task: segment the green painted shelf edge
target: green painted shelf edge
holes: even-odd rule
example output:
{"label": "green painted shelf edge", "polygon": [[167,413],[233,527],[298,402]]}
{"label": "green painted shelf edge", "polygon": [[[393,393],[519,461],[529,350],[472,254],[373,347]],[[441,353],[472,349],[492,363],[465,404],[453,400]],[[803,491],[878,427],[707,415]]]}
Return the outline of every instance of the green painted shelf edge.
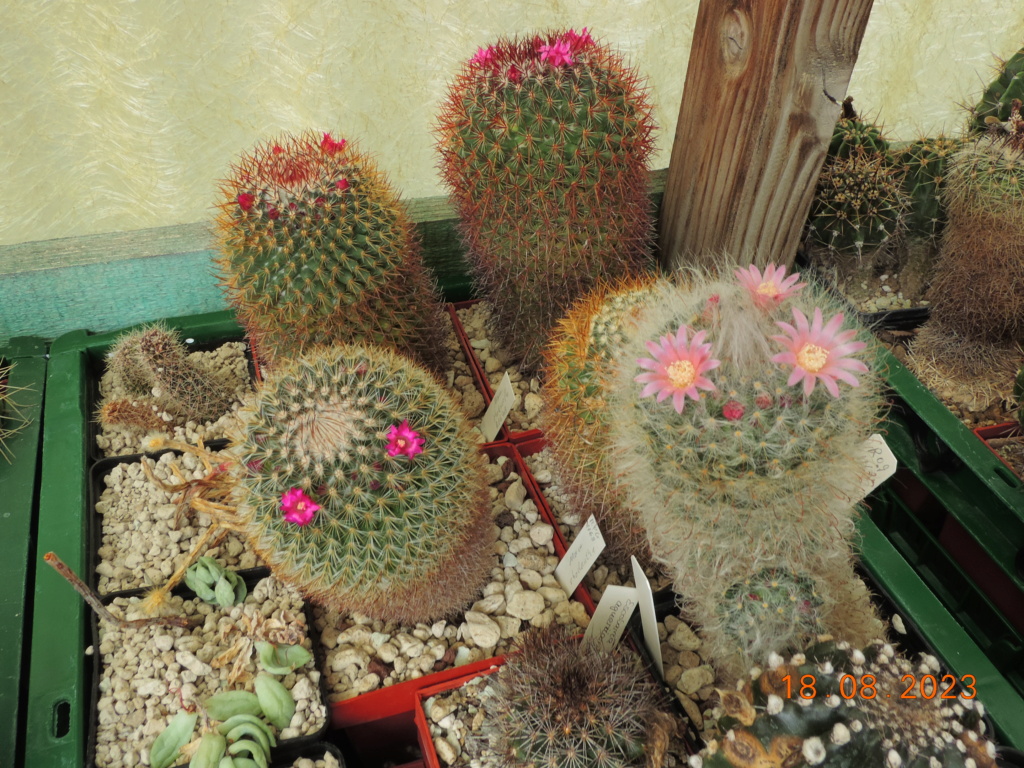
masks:
{"label": "green painted shelf edge", "polygon": [[15,766],[25,712],[22,706],[25,679],[24,661],[27,657],[26,641],[31,619],[31,559],[37,503],[37,474],[40,456],[41,421],[47,370],[47,345],[40,339],[33,337],[18,337],[0,350],[0,360],[12,365],[8,385],[12,391],[12,399],[27,422],[23,429],[11,437],[6,446],[11,460],[0,457],[0,581],[5,586],[0,596],[0,661],[0,711],[7,713],[0,721],[0,765]]}
{"label": "green painted shelf edge", "polygon": [[976,678],[978,694],[997,727],[1000,743],[1019,749],[1024,748],[1024,700],[1000,673],[878,527],[867,515],[862,515],[858,522],[862,563],[874,579],[889,595],[902,615],[910,618],[951,672],[958,677],[971,674]]}
{"label": "green painted shelf edge", "polygon": [[[94,334],[76,330],[55,339],[50,349],[44,419],[47,426],[42,440],[42,472],[39,503],[39,526],[35,556],[35,613],[32,629],[25,738],[26,754],[33,756],[33,764],[57,768],[82,768],[86,749],[90,690],[87,677],[86,607],[79,596],[42,558],[52,550],[76,573],[82,574],[87,562],[86,520],[83,512],[87,504],[87,425],[92,416],[88,410],[86,386],[90,366],[101,356],[122,331]],[[183,318],[170,318],[164,322],[197,342],[239,337],[243,332],[231,312],[224,311]]]}

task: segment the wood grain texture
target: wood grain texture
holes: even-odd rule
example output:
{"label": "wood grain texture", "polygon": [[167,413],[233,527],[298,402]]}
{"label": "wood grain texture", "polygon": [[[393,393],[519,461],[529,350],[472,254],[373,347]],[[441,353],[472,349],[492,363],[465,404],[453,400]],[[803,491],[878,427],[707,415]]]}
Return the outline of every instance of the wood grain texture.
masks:
{"label": "wood grain texture", "polygon": [[710,264],[727,252],[742,263],[792,263],[836,119],[852,72],[874,0],[701,0],[671,158],[660,225],[661,261],[669,269],[693,263]]}

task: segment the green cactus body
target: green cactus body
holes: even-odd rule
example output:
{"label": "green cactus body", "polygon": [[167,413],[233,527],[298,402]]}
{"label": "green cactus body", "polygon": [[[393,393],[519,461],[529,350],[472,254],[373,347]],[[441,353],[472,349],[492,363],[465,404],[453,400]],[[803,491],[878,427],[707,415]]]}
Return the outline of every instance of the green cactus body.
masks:
{"label": "green cactus body", "polygon": [[600,282],[636,272],[649,264],[654,222],[647,187],[647,162],[653,147],[650,110],[641,79],[607,48],[592,41],[588,33],[569,31],[513,40],[502,39],[480,51],[463,68],[450,88],[436,129],[443,178],[452,194],[480,293],[494,304],[497,331],[505,336],[502,340],[530,368],[539,363],[541,349],[554,323],[576,299]]}
{"label": "green cactus body", "polygon": [[888,155],[854,146],[848,153],[828,159],[819,178],[810,214],[810,231],[815,242],[840,255],[853,255],[860,259],[863,253],[873,251],[888,242],[899,231],[906,207],[901,171],[892,165]]}
{"label": "green cactus body", "polygon": [[517,654],[511,655],[497,676],[494,696],[487,701],[487,713],[497,732],[491,742],[506,768],[623,768],[644,766],[649,727],[655,722],[660,693],[636,656],[620,647],[610,653],[583,646],[562,625],[552,624],[547,628],[533,631],[523,637]]}
{"label": "green cactus body", "polygon": [[[864,471],[857,454],[883,407],[877,377],[856,357],[871,337],[838,311],[842,308],[820,288],[799,286],[769,266],[763,275],[739,269],[741,280],[696,275],[683,281],[663,280],[623,334],[626,340],[612,356],[619,363],[609,386],[608,416],[614,448],[613,474],[647,531],[653,555],[669,569],[690,619],[703,626],[705,646],[727,678],[749,665],[745,645],[711,618],[720,615],[722,601],[732,586],[768,569],[785,569],[812,580],[824,629],[841,637],[879,629],[865,594],[857,603],[859,612],[839,608],[855,577],[850,564],[856,499],[847,494]],[[781,649],[798,640],[806,625],[781,623],[779,635],[758,643]],[[829,375],[849,372],[830,382]]]}
{"label": "green cactus body", "polygon": [[431,374],[386,348],[344,346],[321,348],[273,369],[247,412],[243,433],[235,443],[239,458],[240,513],[250,542],[279,578],[298,587],[309,599],[346,611],[356,611],[379,619],[412,622],[440,619],[472,601],[493,564],[493,533],[482,457],[457,404]]}
{"label": "green cactus body", "polygon": [[969,127],[972,132],[984,132],[988,128],[992,118],[999,122],[1004,122],[1009,119],[1012,109],[1012,103],[1014,99],[1024,100],[1024,49],[1021,49],[1005,62],[1001,63],[997,77],[988,85],[980,100],[973,110]]}
{"label": "green cactus body", "polygon": [[826,641],[786,660],[775,654],[764,671],[757,669],[733,691],[719,691],[725,713],[719,724],[726,735],[689,760],[691,768],[752,768],[771,765],[818,766],[825,768],[995,768],[995,745],[985,736],[984,709],[971,687],[955,692],[951,675],[943,675],[935,658],[923,655],[915,663],[898,655],[893,648],[878,641],[862,650],[852,650],[848,644]]}
{"label": "green cactus body", "polygon": [[908,234],[926,240],[934,240],[940,235],[945,222],[945,212],[940,202],[947,170],[947,161],[961,143],[956,140],[941,136],[916,140],[895,153],[895,163],[903,172],[903,187],[908,206],[904,222]]}
{"label": "green cactus body", "polygon": [[353,149],[348,142],[309,132],[257,145],[239,161],[231,178],[223,182],[219,224],[221,257],[217,260],[226,294],[261,355],[269,361],[299,353],[314,345],[341,342],[371,343],[392,347],[436,369],[446,364],[442,310],[434,288],[423,265],[413,225],[384,176],[369,158]]}
{"label": "green cactus body", "polygon": [[881,126],[860,119],[852,106],[853,98],[848,96],[843,102],[841,116],[835,126],[827,154],[831,158],[848,158],[854,153],[862,150],[872,154],[885,154],[889,149],[889,143],[883,135]]}
{"label": "green cactus body", "polygon": [[635,511],[630,509],[616,483],[608,463],[610,452],[605,398],[607,378],[613,362],[611,352],[621,341],[620,326],[643,302],[651,290],[653,279],[626,278],[616,284],[597,288],[575,304],[567,316],[557,323],[545,354],[543,398],[544,428],[558,472],[560,489],[569,496],[571,506],[579,513],[581,525],[592,515],[596,516],[607,544],[606,554],[615,562],[627,564],[631,554],[648,561],[649,554],[646,536]]}

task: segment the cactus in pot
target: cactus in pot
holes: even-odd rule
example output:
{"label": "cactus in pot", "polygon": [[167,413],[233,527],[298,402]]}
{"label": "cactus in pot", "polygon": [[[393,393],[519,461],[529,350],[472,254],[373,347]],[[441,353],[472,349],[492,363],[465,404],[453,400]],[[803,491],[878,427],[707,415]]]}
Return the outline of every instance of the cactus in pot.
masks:
{"label": "cactus in pot", "polygon": [[413,225],[386,178],[371,159],[345,140],[307,132],[259,144],[239,160],[231,177],[223,182],[218,224],[220,256],[217,261],[226,295],[261,356],[270,363],[320,344],[355,342],[389,346],[437,370],[446,365],[442,310],[433,285],[423,265]]}
{"label": "cactus in pot", "polygon": [[622,492],[646,529],[653,556],[672,572],[686,619],[702,626],[703,645],[726,679],[750,665],[752,648],[722,616],[736,585],[772,570],[788,572],[814,596],[816,620],[764,623],[756,648],[785,649],[816,628],[863,643],[881,629],[865,593],[856,591],[851,561],[856,498],[850,495],[863,477],[858,452],[879,418],[883,403],[878,380],[863,360],[871,336],[844,316],[835,300],[824,291],[770,265],[763,274],[755,267],[736,271],[736,279],[699,274],[661,281],[629,324],[625,324],[612,358],[618,363],[608,385],[607,414],[613,448],[610,464]]}
{"label": "cactus in pot", "polygon": [[601,281],[637,272],[648,265],[654,226],[648,193],[647,162],[653,148],[650,109],[641,78],[608,48],[593,41],[585,28],[496,41],[467,61],[451,85],[443,105],[436,133],[443,180],[451,191],[479,293],[493,303],[496,331],[525,367],[535,367],[550,329],[574,300]]}
{"label": "cactus in pot", "polygon": [[493,527],[482,457],[457,404],[429,372],[388,349],[350,345],[315,349],[273,369],[245,413],[244,425],[233,449],[237,456],[237,525],[278,578],[299,588],[309,599],[342,610],[405,623],[438,619],[451,614],[474,598],[492,566]]}

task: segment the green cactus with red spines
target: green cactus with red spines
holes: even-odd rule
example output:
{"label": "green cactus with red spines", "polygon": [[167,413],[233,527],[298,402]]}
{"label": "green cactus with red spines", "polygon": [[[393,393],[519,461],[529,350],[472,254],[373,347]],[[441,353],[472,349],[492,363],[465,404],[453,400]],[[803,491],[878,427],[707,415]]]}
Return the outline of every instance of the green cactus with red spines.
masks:
{"label": "green cactus with red spines", "polygon": [[493,527],[482,456],[457,403],[431,373],[389,349],[348,345],[316,349],[273,367],[244,416],[243,432],[236,440],[241,526],[253,547],[279,578],[299,588],[310,599],[342,610],[405,623],[440,619],[473,601],[493,564]]}
{"label": "green cactus with red spines", "polygon": [[535,366],[550,328],[574,300],[601,281],[632,273],[649,265],[654,226],[648,192],[647,162],[653,148],[650,108],[641,78],[608,48],[594,42],[586,32],[569,31],[500,40],[476,53],[451,84],[436,128],[443,180],[451,191],[480,294],[494,304],[496,329],[527,368]]}
{"label": "green cactus with red spines", "polygon": [[231,178],[222,183],[219,224],[221,256],[217,260],[225,292],[261,356],[271,361],[300,352],[318,344],[355,341],[392,347],[438,370],[446,363],[442,310],[433,285],[424,268],[413,224],[384,176],[369,157],[353,148],[350,142],[308,132],[260,143],[238,161]]}
{"label": "green cactus with red spines", "polygon": [[1005,122],[1009,119],[1014,99],[1024,100],[1024,49],[1021,49],[1005,62],[999,62],[997,75],[987,87],[978,103],[972,111],[969,127],[972,132],[983,132],[987,130],[992,121]]}

